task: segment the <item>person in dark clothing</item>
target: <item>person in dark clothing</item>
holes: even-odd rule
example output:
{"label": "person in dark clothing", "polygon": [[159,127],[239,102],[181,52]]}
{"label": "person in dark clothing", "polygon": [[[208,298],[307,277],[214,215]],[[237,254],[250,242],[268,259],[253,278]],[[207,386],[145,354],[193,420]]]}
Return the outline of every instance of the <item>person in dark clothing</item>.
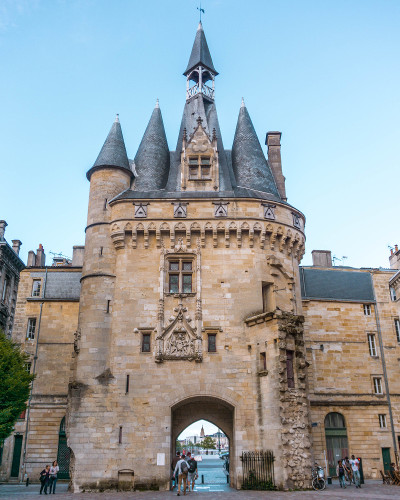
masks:
{"label": "person in dark clothing", "polygon": [[42,470],[40,474],[40,480],[41,484],[40,493],[41,495],[43,490],[44,490],[44,494],[47,494],[47,489],[49,482],[50,469],[50,465],[46,465],[45,469]]}
{"label": "person in dark clothing", "polygon": [[175,468],[177,463],[180,459],[180,452],[178,451],[177,450],[176,455],[172,460],[171,464],[172,474],[172,479],[174,482],[173,486],[172,487],[172,491],[178,483],[178,474],[174,475]]}
{"label": "person in dark clothing", "polygon": [[341,460],[338,461],[337,470],[337,474],[339,479],[340,487],[342,488],[346,488],[345,481],[345,469]]}

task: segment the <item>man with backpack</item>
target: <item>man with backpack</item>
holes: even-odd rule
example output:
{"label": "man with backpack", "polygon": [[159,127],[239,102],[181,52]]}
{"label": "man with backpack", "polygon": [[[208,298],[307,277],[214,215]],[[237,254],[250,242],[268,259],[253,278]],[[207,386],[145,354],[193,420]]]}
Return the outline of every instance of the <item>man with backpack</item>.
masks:
{"label": "man with backpack", "polygon": [[192,457],[190,452],[188,452],[187,455],[187,462],[189,467],[188,472],[188,481],[187,479],[188,487],[188,491],[190,491],[190,484],[192,484],[191,490],[192,492],[194,491],[195,481],[196,480],[198,476],[197,471],[197,461]]}
{"label": "man with backpack", "polygon": [[177,463],[174,471],[174,475],[175,477],[177,473],[178,475],[178,489],[177,496],[180,496],[180,492],[182,481],[183,483],[183,494],[186,495],[186,489],[188,472],[189,468],[188,463],[187,463],[185,454],[182,454],[181,458]]}

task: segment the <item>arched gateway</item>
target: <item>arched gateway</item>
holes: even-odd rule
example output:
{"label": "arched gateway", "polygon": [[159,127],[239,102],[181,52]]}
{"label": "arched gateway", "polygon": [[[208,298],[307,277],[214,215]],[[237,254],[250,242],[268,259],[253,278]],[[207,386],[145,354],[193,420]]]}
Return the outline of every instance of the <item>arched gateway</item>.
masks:
{"label": "arched gateway", "polygon": [[214,98],[216,70],[200,23],[186,71],[188,90],[176,148],[170,152],[158,101],[133,161],[128,159],[120,122],[116,119],[94,165],[87,173],[90,189],[84,261],[82,274],[78,329],[75,336],[73,377],[70,384],[67,435],[74,458],[72,481],[74,490],[117,487],[119,469],[133,469],[136,484],[163,489],[169,488],[171,455],[176,437],[183,428],[199,418],[209,419],[221,428],[231,440],[230,473],[232,486],[241,487],[241,456],[265,456],[256,452],[271,450],[276,460],[275,481],[282,487],[303,487],[308,480],[310,461],[309,416],[299,266],[304,250],[304,216],[287,202],[280,160],[280,132],[268,132],[268,163],[266,159],[244,102],[241,106],[232,148],[224,149]]}
{"label": "arched gateway", "polygon": [[175,404],[171,409],[171,460],[175,453],[175,444],[178,437],[184,429],[193,423],[199,420],[207,420],[211,422],[221,429],[228,438],[230,445],[230,454],[232,458],[230,465],[231,468],[230,481],[231,486],[236,487],[236,476],[234,442],[234,432],[235,410],[233,405],[222,399],[211,396],[193,396],[182,400]]}

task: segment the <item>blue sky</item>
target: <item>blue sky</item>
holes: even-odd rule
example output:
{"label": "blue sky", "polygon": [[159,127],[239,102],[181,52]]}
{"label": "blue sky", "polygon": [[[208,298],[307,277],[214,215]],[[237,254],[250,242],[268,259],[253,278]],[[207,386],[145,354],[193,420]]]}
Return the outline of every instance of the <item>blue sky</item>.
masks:
{"label": "blue sky", "polygon": [[[203,24],[216,69],[221,73],[216,79],[216,101],[225,148],[231,147],[242,95],[262,144],[268,130],[282,130],[282,160],[289,202],[306,215],[307,252],[302,264],[310,264],[312,249],[330,249],[338,257],[347,256],[345,265],[371,267],[388,266],[389,245],[399,244],[398,215],[400,105],[399,96],[400,2],[396,0],[274,1],[203,0]],[[84,243],[89,184],[84,175],[95,160],[114,119],[115,113],[119,113],[129,157],[133,158],[157,98],[159,97],[170,149],[175,148],[185,97],[185,70],[198,23],[197,1],[179,0],[142,2],[130,0],[0,0],[1,113],[0,128],[1,171],[0,182],[0,218],[7,220],[6,240],[22,239],[22,259],[41,242],[50,258],[49,251],[72,255],[72,245]]]}

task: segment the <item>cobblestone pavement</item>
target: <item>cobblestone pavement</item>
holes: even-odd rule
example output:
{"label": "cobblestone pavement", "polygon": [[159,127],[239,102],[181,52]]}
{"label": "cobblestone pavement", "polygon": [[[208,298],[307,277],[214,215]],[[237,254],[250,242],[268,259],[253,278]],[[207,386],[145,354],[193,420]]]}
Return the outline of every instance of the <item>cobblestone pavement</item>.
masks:
{"label": "cobblestone pavement", "polygon": [[[325,491],[321,492],[308,491],[296,492],[259,492],[230,490],[226,492],[212,492],[196,491],[185,496],[189,499],[202,498],[210,500],[250,500],[254,499],[283,500],[315,500],[319,498],[334,500],[347,500],[351,499],[368,500],[386,500],[400,498],[400,487],[396,486],[382,485],[381,481],[367,481],[360,490],[352,486],[343,491],[338,484],[329,485]],[[132,492],[120,493],[116,492],[94,493],[83,493],[77,494],[67,493],[67,484],[57,484],[57,492],[53,499],[62,500],[159,500],[176,498],[176,492]],[[32,497],[37,496],[39,491],[39,485],[31,485],[27,488],[23,485],[2,484],[0,488],[0,499],[15,500],[32,500]]]}

